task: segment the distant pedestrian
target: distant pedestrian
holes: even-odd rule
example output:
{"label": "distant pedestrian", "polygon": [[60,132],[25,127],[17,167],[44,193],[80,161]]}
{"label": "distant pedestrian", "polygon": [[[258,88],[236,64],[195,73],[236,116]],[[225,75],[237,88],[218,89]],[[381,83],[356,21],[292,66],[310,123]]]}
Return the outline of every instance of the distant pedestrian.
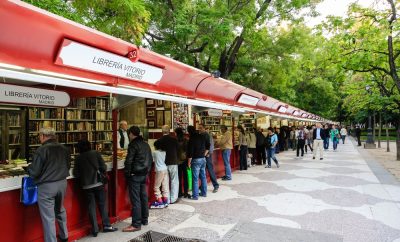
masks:
{"label": "distant pedestrian", "polygon": [[267,135],[266,139],[267,155],[268,165],[264,168],[271,168],[271,159],[273,159],[277,167],[280,168],[279,163],[276,157],[275,156],[275,150],[276,146],[278,143],[278,136],[276,135],[271,127],[269,127],[268,130],[268,137]]}
{"label": "distant pedestrian", "polygon": [[290,136],[290,141],[289,139],[290,144],[290,148],[294,151],[295,150],[297,145],[296,132],[296,127],[292,126],[294,127],[291,127]]}
{"label": "distant pedestrian", "polygon": [[342,143],[345,144],[345,140],[347,135],[347,130],[344,126],[340,131],[340,135],[342,139]]}
{"label": "distant pedestrian", "polygon": [[248,146],[246,138],[246,134],[244,129],[241,125],[237,125],[239,126],[237,127],[240,133],[239,134],[239,142],[240,160],[240,170],[247,170],[247,158]]}
{"label": "distant pedestrian", "polygon": [[266,163],[266,148],[264,144],[265,137],[261,131],[261,130],[259,127],[256,133],[256,149],[257,153],[256,157],[260,159],[260,163],[265,165]]}
{"label": "distant pedestrian", "polygon": [[27,169],[29,176],[33,178],[38,187],[38,205],[43,228],[44,240],[46,242],[57,242],[55,222],[56,218],[59,229],[59,240],[63,242],[68,242],[67,215],[64,206],[64,198],[67,187],[67,177],[69,176],[70,162],[70,153],[66,147],[56,141],[56,136],[54,128],[41,128],[39,132],[39,138],[41,145],[36,151],[33,156],[33,159]]}
{"label": "distant pedestrian", "polygon": [[97,203],[102,220],[103,228],[103,232],[113,232],[118,230],[111,226],[108,214],[108,210],[106,204],[106,194],[104,184],[99,179],[99,173],[106,173],[107,167],[101,155],[98,151],[91,149],[91,143],[86,140],[80,140],[77,145],[80,154],[76,159],[73,172],[74,176],[78,178],[87,198],[90,222],[92,226],[92,235],[96,238],[99,231],[96,213],[96,201]]}
{"label": "distant pedestrian", "polygon": [[361,139],[360,138],[361,134],[361,130],[359,126],[356,126],[355,133],[357,139],[358,145],[359,146],[361,146]]}
{"label": "distant pedestrian", "polygon": [[331,131],[330,130],[330,135],[333,145],[333,149],[336,150],[337,148],[337,147],[340,137],[339,131],[337,130],[335,125],[333,125]]}
{"label": "distant pedestrian", "polygon": [[304,128],[305,136],[305,152],[308,153],[307,147],[309,147],[310,151],[313,152],[313,149],[311,145],[312,145],[312,135],[313,135],[312,131],[310,127],[308,128],[306,128],[308,127]]}
{"label": "distant pedestrian", "polygon": [[325,139],[324,140],[324,149],[326,152],[329,148],[330,131],[328,124],[326,124],[324,130],[324,131],[326,135]]}
{"label": "distant pedestrian", "polygon": [[323,143],[327,135],[322,127],[321,123],[317,123],[316,125],[316,129],[313,130],[313,135],[312,133],[314,146],[313,157],[314,160],[317,155],[317,152],[319,149],[320,153],[320,160],[323,160]]}
{"label": "distant pedestrian", "polygon": [[208,128],[204,127],[203,123],[198,126],[199,128],[199,130],[200,134],[204,135],[204,136],[208,141],[209,139],[210,146],[208,154],[206,156],[206,168],[209,174],[211,182],[212,182],[214,189],[213,188],[213,193],[214,193],[218,192],[219,186],[216,175],[214,169],[213,161],[214,141],[212,134],[208,132]]}
{"label": "distant pedestrian", "polygon": [[247,133],[248,137],[248,148],[249,158],[251,155],[251,165],[253,165],[253,167],[256,163],[256,146],[257,142],[256,134],[256,130],[255,128],[251,128],[251,130]]}
{"label": "distant pedestrian", "polygon": [[296,156],[299,157],[299,152],[301,149],[301,157],[305,156],[304,155],[304,150],[306,135],[304,130],[304,126],[301,125],[299,128],[298,134],[297,137],[297,149]]}
{"label": "distant pedestrian", "polygon": [[[206,167],[206,162],[205,158],[208,154],[210,146],[209,140],[207,140],[205,136],[197,133],[196,129],[192,126],[188,126],[189,139],[188,143],[187,154],[188,160],[188,164],[192,169],[192,200],[198,200],[198,197],[200,196],[207,197],[207,182],[205,169]],[[202,193],[199,193],[199,178],[201,182],[200,189]]]}
{"label": "distant pedestrian", "polygon": [[222,151],[222,157],[224,162],[225,170],[225,176],[221,178],[223,179],[221,180],[231,180],[232,178],[230,161],[231,151],[233,148],[232,136],[231,132],[229,132],[226,126],[222,124],[221,128],[222,136],[218,143],[219,146]]}

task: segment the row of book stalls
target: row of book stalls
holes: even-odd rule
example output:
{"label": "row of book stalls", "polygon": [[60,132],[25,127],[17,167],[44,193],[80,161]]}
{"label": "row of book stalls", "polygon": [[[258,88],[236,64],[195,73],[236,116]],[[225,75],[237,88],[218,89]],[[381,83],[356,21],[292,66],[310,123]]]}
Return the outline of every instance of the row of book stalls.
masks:
{"label": "row of book stalls", "polygon": [[[125,119],[129,125],[139,126],[145,139],[153,149],[153,142],[162,136],[161,129],[164,124],[171,126],[171,133],[177,126],[185,129],[190,125],[203,124],[208,127],[215,140],[219,140],[221,124],[227,126],[232,132],[232,140],[236,139],[235,127],[240,124],[247,130],[258,127],[264,130],[271,126],[275,127],[314,123],[318,121],[327,121],[317,116],[286,104],[260,93],[157,54],[59,17],[20,1],[1,1],[0,6],[0,28],[3,32],[0,42],[0,212],[7,220],[0,228],[2,240],[11,242],[36,241],[44,240],[38,206],[24,206],[19,202],[21,178],[26,175],[22,167],[29,163],[35,150],[41,145],[38,138],[40,127],[54,127],[58,141],[70,149],[72,165],[78,153],[76,145],[79,140],[86,139],[92,144],[92,148],[98,150],[107,164],[110,181],[107,185],[107,200],[112,223],[130,217],[131,210],[126,181],[123,174],[124,162],[127,151],[117,148],[118,122]],[[64,204],[67,211],[70,239],[74,240],[90,233],[90,226],[85,199],[76,180],[70,175]],[[213,159],[217,177],[224,176],[224,167],[221,154],[217,146]],[[239,165],[237,152],[232,152],[231,165],[235,171]],[[154,172],[149,178],[149,190],[152,186]],[[21,36],[30,36],[29,45]]]}

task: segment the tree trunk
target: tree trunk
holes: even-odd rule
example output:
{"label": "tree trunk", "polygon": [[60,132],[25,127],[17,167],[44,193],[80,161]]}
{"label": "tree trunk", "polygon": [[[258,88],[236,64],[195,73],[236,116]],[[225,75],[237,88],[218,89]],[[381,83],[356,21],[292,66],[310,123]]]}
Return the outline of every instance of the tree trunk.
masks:
{"label": "tree trunk", "polygon": [[381,148],[381,135],[382,123],[381,112],[379,112],[379,123],[378,138],[378,148]]}
{"label": "tree trunk", "polygon": [[390,148],[389,133],[389,128],[387,120],[386,121],[385,123],[386,127],[386,133],[387,147],[387,152],[390,152]]}
{"label": "tree trunk", "polygon": [[400,161],[400,120],[398,120],[397,125],[397,131],[396,146],[397,160]]}

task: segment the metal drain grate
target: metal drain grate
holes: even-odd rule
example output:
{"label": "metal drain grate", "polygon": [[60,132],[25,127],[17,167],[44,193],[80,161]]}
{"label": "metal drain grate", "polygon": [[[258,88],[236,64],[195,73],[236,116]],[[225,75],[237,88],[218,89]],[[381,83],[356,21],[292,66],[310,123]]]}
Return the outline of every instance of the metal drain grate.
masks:
{"label": "metal drain grate", "polygon": [[149,231],[133,239],[128,241],[129,242],[205,242],[207,241],[196,239],[191,239],[174,236],[167,234],[162,233],[153,231]]}

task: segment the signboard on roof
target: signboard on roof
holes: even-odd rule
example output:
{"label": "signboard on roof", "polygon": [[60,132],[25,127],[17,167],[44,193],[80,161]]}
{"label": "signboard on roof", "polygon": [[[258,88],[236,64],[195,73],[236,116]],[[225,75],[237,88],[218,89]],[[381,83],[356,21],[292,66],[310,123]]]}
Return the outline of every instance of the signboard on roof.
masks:
{"label": "signboard on roof", "polygon": [[133,80],[150,84],[155,84],[160,81],[163,75],[163,69],[143,63],[139,61],[135,62],[131,60],[137,60],[138,56],[138,52],[133,56],[132,51],[128,53],[128,58],[76,42],[66,39],[64,39],[58,54],[55,64],[86,70],[94,72]]}
{"label": "signboard on roof", "polygon": [[259,100],[258,98],[245,94],[241,94],[241,95],[238,100],[238,103],[254,106],[256,106]]}
{"label": "signboard on roof", "polygon": [[285,113],[286,113],[287,109],[285,106],[280,106],[278,110],[278,112]]}

